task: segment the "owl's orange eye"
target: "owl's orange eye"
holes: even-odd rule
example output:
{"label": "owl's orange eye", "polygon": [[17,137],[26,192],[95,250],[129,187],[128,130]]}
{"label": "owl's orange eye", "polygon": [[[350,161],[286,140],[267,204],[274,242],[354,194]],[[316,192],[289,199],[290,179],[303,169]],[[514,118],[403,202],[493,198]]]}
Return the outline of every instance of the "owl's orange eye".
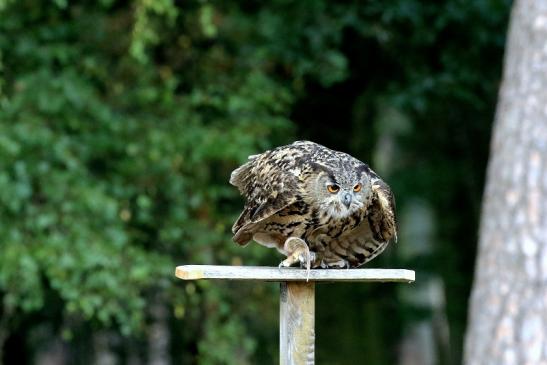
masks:
{"label": "owl's orange eye", "polygon": [[329,185],[327,185],[327,188],[328,192],[333,193],[337,193],[340,189],[341,188],[337,185],[333,184]]}
{"label": "owl's orange eye", "polygon": [[353,189],[355,193],[356,192],[360,192],[362,187],[361,184],[356,184]]}

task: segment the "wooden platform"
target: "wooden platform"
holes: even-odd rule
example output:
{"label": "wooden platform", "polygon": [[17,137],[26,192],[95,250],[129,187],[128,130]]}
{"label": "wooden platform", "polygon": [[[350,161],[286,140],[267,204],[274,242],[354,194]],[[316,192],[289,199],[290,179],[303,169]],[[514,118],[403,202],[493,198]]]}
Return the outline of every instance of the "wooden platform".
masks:
{"label": "wooden platform", "polygon": [[[176,276],[181,279],[186,280],[214,279],[221,280],[267,281],[281,282],[296,281],[307,281],[307,273],[305,269],[295,268],[262,267],[252,266],[229,266],[207,265],[184,265],[176,267]],[[399,269],[312,269],[309,275],[309,281],[318,282],[399,282],[410,283],[415,280],[415,272],[411,270]]]}

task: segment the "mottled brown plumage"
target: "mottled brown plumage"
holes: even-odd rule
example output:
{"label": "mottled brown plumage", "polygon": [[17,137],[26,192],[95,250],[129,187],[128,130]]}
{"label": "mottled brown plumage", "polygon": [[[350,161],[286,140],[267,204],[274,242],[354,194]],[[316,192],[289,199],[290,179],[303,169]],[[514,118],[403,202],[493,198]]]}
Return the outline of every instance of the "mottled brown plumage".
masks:
{"label": "mottled brown plumage", "polygon": [[395,201],[389,186],[364,163],[344,153],[331,150],[314,142],[298,141],[290,145],[284,146],[249,157],[249,161],[232,172],[230,183],[238,188],[246,200],[245,208],[233,226],[234,242],[244,245],[253,240],[268,247],[274,247],[287,256],[280,266],[289,266],[299,261],[308,267],[357,267],[374,258],[384,250],[389,241],[396,238]]}

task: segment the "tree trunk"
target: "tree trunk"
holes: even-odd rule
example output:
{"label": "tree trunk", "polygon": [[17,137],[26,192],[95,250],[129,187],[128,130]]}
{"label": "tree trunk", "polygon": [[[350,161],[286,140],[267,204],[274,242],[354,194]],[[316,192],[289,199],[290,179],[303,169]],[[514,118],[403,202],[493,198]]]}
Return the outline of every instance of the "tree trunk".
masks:
{"label": "tree trunk", "polygon": [[469,322],[465,347],[465,363],[469,365],[481,364],[514,365],[547,364],[547,0],[520,0],[513,5],[507,46],[503,80],[494,128],[481,221],[478,260],[476,266],[475,280],[471,298]]}

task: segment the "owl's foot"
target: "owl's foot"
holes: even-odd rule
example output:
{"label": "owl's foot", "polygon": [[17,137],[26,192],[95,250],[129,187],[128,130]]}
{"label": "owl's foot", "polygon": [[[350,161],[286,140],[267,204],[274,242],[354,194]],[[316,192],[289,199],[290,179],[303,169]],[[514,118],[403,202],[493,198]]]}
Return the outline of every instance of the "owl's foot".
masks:
{"label": "owl's foot", "polygon": [[300,263],[301,267],[305,267],[307,271],[307,277],[306,281],[308,282],[311,268],[311,264],[315,259],[315,253],[310,251],[308,246],[305,241],[299,238],[291,237],[286,240],[284,245],[284,249],[287,254],[287,258],[280,263],[278,267],[289,267],[298,262]]}
{"label": "owl's foot", "polygon": [[345,260],[341,260],[334,264],[333,266],[338,266],[338,268],[343,269],[350,269],[351,267],[351,265],[349,261],[344,259]]}
{"label": "owl's foot", "polygon": [[350,262],[348,260],[342,259],[343,260],[335,261],[327,261],[321,260],[319,265],[323,268],[340,269],[349,269],[352,267]]}

